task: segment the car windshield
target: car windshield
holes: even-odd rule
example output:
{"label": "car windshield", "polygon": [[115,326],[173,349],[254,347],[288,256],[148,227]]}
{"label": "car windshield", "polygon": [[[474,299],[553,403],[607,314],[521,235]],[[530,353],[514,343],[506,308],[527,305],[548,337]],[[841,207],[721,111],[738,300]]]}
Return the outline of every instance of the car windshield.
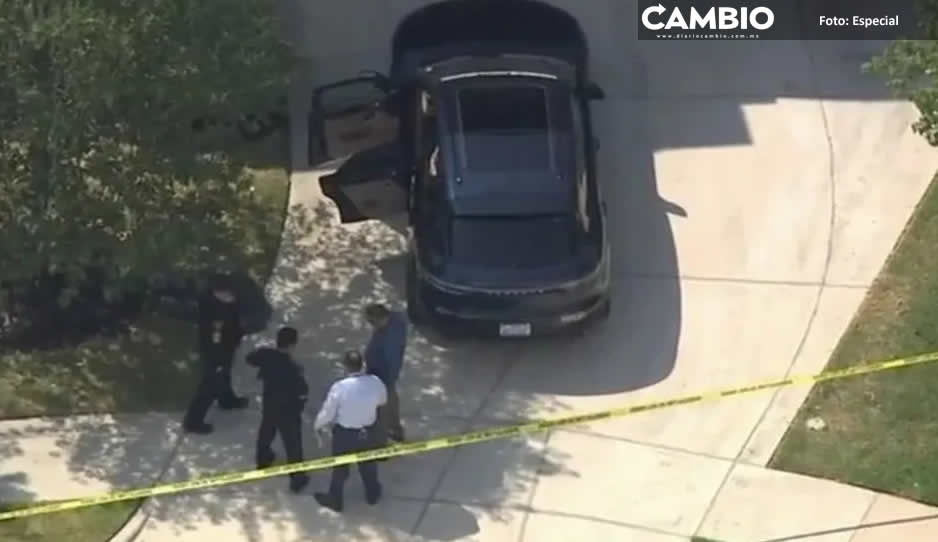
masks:
{"label": "car windshield", "polygon": [[568,215],[546,215],[533,217],[509,217],[465,216],[455,217],[451,220],[450,241],[450,262],[454,264],[492,268],[506,268],[517,269],[543,267],[566,261],[574,255],[574,234],[573,218]]}
{"label": "car windshield", "polygon": [[458,93],[458,104],[461,132],[461,151],[463,166],[467,171],[481,172],[522,170],[551,171],[556,170],[552,131],[560,127],[553,126],[549,113],[547,88],[535,85],[513,85],[509,86],[474,86],[460,89]]}

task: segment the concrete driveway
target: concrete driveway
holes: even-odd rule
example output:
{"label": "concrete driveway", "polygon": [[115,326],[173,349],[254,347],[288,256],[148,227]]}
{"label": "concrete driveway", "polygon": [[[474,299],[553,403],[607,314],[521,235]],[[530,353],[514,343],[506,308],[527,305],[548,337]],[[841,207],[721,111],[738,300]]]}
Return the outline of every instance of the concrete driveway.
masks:
{"label": "concrete driveway", "polygon": [[[596,78],[609,97],[594,108],[615,259],[616,294],[611,319],[578,337],[528,342],[448,344],[417,333],[410,344],[401,393],[405,422],[413,439],[536,417],[596,409],[820,370],[869,286],[938,165],[938,155],[909,130],[913,107],[891,100],[878,84],[859,76],[859,64],[882,44],[851,42],[637,42],[635,2],[616,0],[556,1],[579,18],[591,40]],[[848,540],[872,508],[877,519],[890,515],[874,493],[762,469],[807,391],[803,387],[650,413],[571,430],[394,460],[381,467],[389,499],[374,510],[356,502],[363,492],[352,478],[344,517],[318,510],[311,497],[286,494],[283,480],[159,500],[139,540],[399,540],[557,541],[561,540],[678,541],[695,534],[747,541],[826,533],[825,541]],[[283,321],[299,327],[304,335],[303,353],[314,389],[326,390],[343,349],[362,346],[368,335],[358,314],[365,303],[383,299],[402,307],[404,237],[401,223],[339,227],[334,206],[319,193],[316,171],[305,171],[306,127],[298,122],[293,134],[293,209],[271,294]],[[284,2],[285,30],[308,62],[293,91],[294,117],[303,120],[311,86],[389,65],[388,43],[397,20],[426,1],[351,0],[328,5]],[[215,417],[221,433],[207,440],[186,440],[174,476],[251,466],[256,411]],[[244,372],[241,386],[256,389],[252,375]],[[308,454],[325,453],[307,441]]]}

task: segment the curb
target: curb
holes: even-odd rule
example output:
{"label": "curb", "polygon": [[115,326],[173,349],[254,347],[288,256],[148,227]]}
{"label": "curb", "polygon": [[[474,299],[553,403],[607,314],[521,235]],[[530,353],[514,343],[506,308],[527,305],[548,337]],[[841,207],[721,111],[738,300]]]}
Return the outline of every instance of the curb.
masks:
{"label": "curb", "polygon": [[[142,531],[151,514],[149,509],[152,504],[151,498],[145,498],[119,529],[106,540],[106,542],[133,542]],[[154,483],[158,483],[162,481],[178,455],[179,450],[185,439],[185,433],[180,426],[176,434],[175,443],[164,464],[159,472],[154,478]]]}
{"label": "curb", "polygon": [[142,531],[146,523],[150,517],[149,511],[145,512],[142,509],[149,504],[150,500],[145,500],[121,527],[118,531],[109,538],[106,542],[133,542]]}

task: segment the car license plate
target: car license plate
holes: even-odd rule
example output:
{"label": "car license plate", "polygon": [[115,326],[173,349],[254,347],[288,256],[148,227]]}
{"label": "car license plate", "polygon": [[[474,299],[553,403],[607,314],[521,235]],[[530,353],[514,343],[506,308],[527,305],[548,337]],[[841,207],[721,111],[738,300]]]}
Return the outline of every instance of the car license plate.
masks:
{"label": "car license plate", "polygon": [[500,335],[506,337],[510,337],[529,336],[531,333],[531,323],[510,323],[508,324],[500,324]]}

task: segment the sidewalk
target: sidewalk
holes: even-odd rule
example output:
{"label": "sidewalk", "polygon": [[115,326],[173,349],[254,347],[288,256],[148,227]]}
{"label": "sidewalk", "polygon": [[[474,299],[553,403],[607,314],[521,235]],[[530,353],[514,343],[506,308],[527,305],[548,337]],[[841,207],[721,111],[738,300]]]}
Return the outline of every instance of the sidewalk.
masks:
{"label": "sidewalk", "polygon": [[[703,520],[699,535],[723,541],[815,540],[852,542],[931,541],[938,530],[938,509],[852,487],[748,465],[736,465],[704,518],[708,491],[730,468],[729,462],[600,438],[578,431],[555,431],[545,447],[546,434],[391,460],[381,468],[387,499],[374,509],[365,505],[357,478],[350,479],[347,509],[343,516],[320,510],[309,494],[326,484],[327,472],[315,473],[311,491],[297,497],[287,492],[285,478],[154,499],[144,507],[150,517],[136,541],[203,540],[217,536],[228,542],[282,540],[424,540],[547,541],[600,536],[615,540],[668,541],[686,540],[693,526]],[[66,420],[31,420],[4,422],[0,428],[2,446],[3,499],[25,501],[66,499],[152,483],[174,447],[175,415],[89,416]],[[251,408],[247,414],[213,414],[219,431],[210,437],[188,437],[181,443],[165,481],[251,467],[251,443],[259,412]],[[414,440],[456,431],[466,422],[460,418],[415,419],[413,413],[407,416]],[[326,454],[309,437],[305,444],[309,458]],[[654,494],[633,495],[630,486],[659,487]],[[648,463],[635,464],[636,448],[643,448]],[[492,473],[511,473],[510,479],[485,480]],[[616,457],[630,458],[632,465],[621,465]],[[130,529],[142,527],[132,521]]]}
{"label": "sidewalk", "polygon": [[177,416],[168,414],[142,414],[138,415],[94,415],[65,418],[47,418],[0,421],[0,501],[13,503],[70,499],[125,488],[153,484],[168,466],[169,460],[178,443]]}

